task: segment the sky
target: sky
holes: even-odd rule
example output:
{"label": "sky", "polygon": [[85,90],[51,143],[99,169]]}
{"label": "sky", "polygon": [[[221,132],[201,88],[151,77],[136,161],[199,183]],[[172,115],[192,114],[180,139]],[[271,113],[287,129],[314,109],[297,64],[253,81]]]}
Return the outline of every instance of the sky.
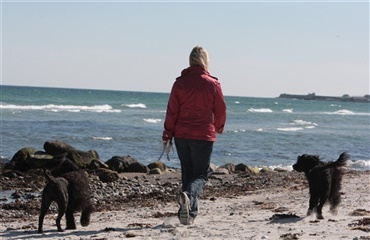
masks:
{"label": "sky", "polygon": [[369,1],[363,1],[218,1],[130,1],[31,1],[1,0],[1,84],[9,85],[94,89],[155,92],[170,92],[173,82],[189,64],[188,59],[191,49],[198,44],[208,51],[210,59],[210,73],[219,79],[225,96],[269,97],[278,97],[281,93],[300,94],[314,93],[318,95],[339,96],[346,94],[353,96],[363,96],[369,92]]}

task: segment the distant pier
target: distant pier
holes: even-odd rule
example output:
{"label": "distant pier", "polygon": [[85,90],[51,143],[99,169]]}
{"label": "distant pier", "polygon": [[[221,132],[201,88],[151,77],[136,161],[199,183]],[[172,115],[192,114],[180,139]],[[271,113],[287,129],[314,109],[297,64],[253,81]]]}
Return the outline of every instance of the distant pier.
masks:
{"label": "distant pier", "polygon": [[370,95],[358,96],[350,96],[347,94],[344,95],[340,97],[330,96],[321,96],[317,95],[314,93],[310,93],[306,95],[288,94],[282,93],[284,94],[280,94],[279,98],[295,99],[306,100],[313,100],[330,101],[334,101],[353,102],[370,102]]}

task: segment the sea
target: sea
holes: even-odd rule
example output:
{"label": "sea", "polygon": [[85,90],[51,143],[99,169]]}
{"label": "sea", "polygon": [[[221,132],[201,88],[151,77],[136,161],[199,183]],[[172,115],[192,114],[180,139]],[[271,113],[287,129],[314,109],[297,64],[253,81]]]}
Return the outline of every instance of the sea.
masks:
{"label": "sea", "polygon": [[[160,146],[169,93],[77,89],[11,86],[0,85],[1,97],[0,101],[1,119],[0,161],[4,163],[9,162],[17,151],[25,147],[29,147],[42,151],[45,142],[58,140],[63,141],[82,151],[94,150],[98,152],[101,161],[105,162],[114,156],[130,156],[145,164],[159,160],[162,151]],[[243,163],[252,167],[283,168],[290,171],[298,156],[305,154],[319,155],[324,161],[336,160],[342,152],[347,152],[351,157],[348,167],[357,170],[370,170],[370,104],[365,102],[316,101],[292,99],[225,96],[227,107],[227,119],[224,133],[218,136],[214,145],[211,162],[218,166],[228,163]],[[180,168],[179,160],[175,149],[169,153],[169,161],[164,155],[160,160],[170,167]]]}

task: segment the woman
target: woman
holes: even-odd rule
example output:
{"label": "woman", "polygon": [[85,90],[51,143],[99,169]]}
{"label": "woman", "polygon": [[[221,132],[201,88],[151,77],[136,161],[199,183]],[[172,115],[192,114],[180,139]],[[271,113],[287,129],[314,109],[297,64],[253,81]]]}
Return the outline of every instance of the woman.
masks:
{"label": "woman", "polygon": [[168,142],[172,144],[172,138],[174,138],[177,153],[181,163],[182,191],[178,197],[178,202],[180,206],[178,213],[179,220],[183,224],[191,224],[198,214],[198,195],[203,192],[203,189],[208,179],[207,177],[213,145],[216,140],[216,133],[222,134],[226,119],[226,106],[220,83],[208,71],[208,53],[204,48],[197,46],[192,49],[190,54],[189,61],[190,66],[181,72],[181,76],[177,78],[173,85],[168,103],[162,139],[164,148],[169,146]]}

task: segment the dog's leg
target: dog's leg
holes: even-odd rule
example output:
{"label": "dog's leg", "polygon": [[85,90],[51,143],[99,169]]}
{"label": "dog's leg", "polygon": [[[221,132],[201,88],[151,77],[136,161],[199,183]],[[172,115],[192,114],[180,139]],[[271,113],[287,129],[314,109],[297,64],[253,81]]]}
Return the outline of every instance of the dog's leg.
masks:
{"label": "dog's leg", "polygon": [[68,200],[69,199],[62,199],[57,202],[58,204],[58,215],[56,220],[56,224],[57,226],[58,232],[63,232],[63,229],[61,227],[61,220],[66,211]]}
{"label": "dog's leg", "polygon": [[43,221],[47,211],[49,208],[53,200],[47,193],[48,188],[46,186],[45,188],[42,195],[42,201],[40,214],[39,216],[39,220],[38,233],[43,233]]}
{"label": "dog's leg", "polygon": [[337,170],[333,172],[334,178],[332,181],[331,188],[329,196],[330,208],[330,212],[335,215],[336,215],[338,210],[337,208],[341,201],[341,192],[340,194],[342,177],[343,173],[341,171]]}
{"label": "dog's leg", "polygon": [[339,204],[341,201],[341,197],[339,192],[337,193],[333,193],[335,194],[331,193],[332,194],[335,196],[331,196],[329,197],[330,207],[330,211],[333,215],[337,215],[338,209],[337,209]]}
{"label": "dog's leg", "polygon": [[322,214],[322,208],[325,202],[323,202],[321,201],[317,208],[316,218],[319,219],[324,219],[323,215]]}
{"label": "dog's leg", "polygon": [[70,208],[67,208],[66,215],[66,229],[76,229],[76,226],[74,216],[74,210]]}
{"label": "dog's leg", "polygon": [[314,211],[315,213],[318,204],[319,198],[318,194],[316,192],[312,191],[310,193],[309,207],[307,211],[307,216],[310,216]]}
{"label": "dog's leg", "polygon": [[88,226],[90,223],[90,212],[84,211],[83,211],[81,215],[80,222],[83,227]]}
{"label": "dog's leg", "polygon": [[89,225],[90,223],[90,218],[91,214],[93,211],[93,207],[94,206],[90,205],[88,206],[84,209],[83,209],[80,220],[81,225],[84,226],[84,227]]}
{"label": "dog's leg", "polygon": [[319,219],[324,219],[323,215],[322,214],[322,209],[324,205],[328,198],[328,193],[329,192],[325,191],[321,193],[320,201],[318,206],[317,207],[317,213],[316,218]]}

